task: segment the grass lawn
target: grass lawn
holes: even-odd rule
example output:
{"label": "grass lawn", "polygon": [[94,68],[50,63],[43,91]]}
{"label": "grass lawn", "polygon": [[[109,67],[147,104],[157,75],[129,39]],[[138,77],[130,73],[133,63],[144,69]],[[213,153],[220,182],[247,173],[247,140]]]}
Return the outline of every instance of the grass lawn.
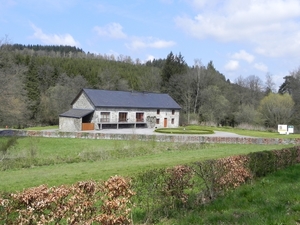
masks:
{"label": "grass lawn", "polygon": [[196,224],[194,225],[217,225],[221,224],[225,225],[240,224],[254,225],[273,224],[300,224],[300,165],[295,165],[284,170],[278,171],[256,181],[251,184],[244,185],[233,191],[227,192],[224,197],[220,197],[210,204],[203,206],[198,206],[192,209],[182,210],[174,215],[170,218],[162,220],[156,224],[167,225],[175,224],[188,225]]}
{"label": "grass lawn", "polygon": [[[8,169],[4,171],[0,171],[0,191],[10,192],[44,184],[51,186],[65,184],[71,184],[81,180],[93,180],[105,179],[116,174],[120,175],[133,176],[135,173],[150,169],[165,167],[207,159],[224,157],[230,155],[245,154],[252,152],[266,150],[279,149],[292,146],[282,145],[249,145],[227,144],[203,144],[173,143],[143,142],[135,140],[124,141],[116,140],[102,140],[43,138],[20,138],[17,145],[9,150],[9,156],[13,159],[17,158],[16,166],[23,162],[22,160],[27,159],[25,166]],[[7,140],[4,138],[0,138],[0,142]]]}
{"label": "grass lawn", "polygon": [[[254,137],[269,138],[282,138],[286,139],[291,138],[300,138],[300,134],[290,134],[288,135],[280,134],[277,132],[258,131],[252,130],[240,129],[229,127],[216,127],[200,126],[203,129],[212,129],[216,131],[221,131],[235,133],[241,135]],[[198,127],[200,127],[199,126],[195,126]]]}
{"label": "grass lawn", "polygon": [[156,132],[162,133],[175,134],[198,134],[200,135],[211,134],[215,131],[218,131],[229,132],[244,136],[256,137],[265,138],[276,138],[291,139],[300,138],[300,134],[290,134],[288,135],[280,134],[277,132],[260,131],[239,129],[230,127],[218,127],[200,126],[193,125],[189,126],[174,128],[161,128],[156,130]]}

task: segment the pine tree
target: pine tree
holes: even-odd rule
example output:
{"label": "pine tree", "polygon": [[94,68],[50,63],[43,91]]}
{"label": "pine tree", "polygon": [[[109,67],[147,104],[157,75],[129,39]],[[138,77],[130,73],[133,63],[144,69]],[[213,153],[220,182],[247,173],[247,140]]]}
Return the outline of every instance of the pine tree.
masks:
{"label": "pine tree", "polygon": [[26,74],[26,82],[25,87],[27,92],[28,102],[28,109],[30,112],[30,119],[34,120],[35,119],[36,119],[40,101],[40,96],[39,83],[38,74],[35,57],[31,57],[31,59],[29,65],[28,70]]}
{"label": "pine tree", "polygon": [[176,74],[180,74],[181,75],[186,73],[188,67],[183,57],[180,52],[178,56],[173,54],[171,51],[168,55],[164,65],[162,69],[162,85],[163,87],[167,87],[169,81],[172,76]]}

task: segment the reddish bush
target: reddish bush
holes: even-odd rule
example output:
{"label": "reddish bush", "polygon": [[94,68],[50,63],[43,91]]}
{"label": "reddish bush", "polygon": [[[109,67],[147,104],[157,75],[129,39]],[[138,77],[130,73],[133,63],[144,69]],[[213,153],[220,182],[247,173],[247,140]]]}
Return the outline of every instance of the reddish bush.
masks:
{"label": "reddish bush", "polygon": [[247,156],[243,156],[242,155],[238,156],[233,156],[217,160],[216,163],[216,169],[215,173],[216,173],[215,181],[216,185],[216,189],[218,189],[218,191],[228,190],[230,188],[235,188],[246,182],[247,180],[252,178],[252,174],[248,168],[247,164],[249,160]]}
{"label": "reddish bush", "polygon": [[120,224],[130,224],[129,218],[131,202],[129,200],[133,193],[130,189],[130,181],[121,177],[116,176],[103,183],[99,183],[92,181],[79,182],[69,187],[63,185],[59,187],[53,187],[49,188],[45,185],[27,189],[22,192],[11,194],[9,199],[0,199],[0,210],[4,212],[0,214],[0,219],[6,221],[6,224],[47,224],[51,223],[58,224],[62,223],[67,224],[91,224],[94,222],[100,222],[105,225]]}
{"label": "reddish bush", "polygon": [[183,203],[186,203],[188,196],[184,192],[185,189],[192,187],[191,179],[193,175],[193,171],[190,167],[181,165],[171,168],[167,169],[166,172],[166,184],[164,188],[164,193],[175,198],[175,199],[179,200]]}

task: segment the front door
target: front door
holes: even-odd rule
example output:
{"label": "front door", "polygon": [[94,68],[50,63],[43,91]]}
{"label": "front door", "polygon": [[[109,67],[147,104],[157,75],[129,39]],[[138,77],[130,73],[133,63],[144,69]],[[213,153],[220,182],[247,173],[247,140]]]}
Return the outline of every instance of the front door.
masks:
{"label": "front door", "polygon": [[167,127],[167,118],[164,118],[164,127]]}

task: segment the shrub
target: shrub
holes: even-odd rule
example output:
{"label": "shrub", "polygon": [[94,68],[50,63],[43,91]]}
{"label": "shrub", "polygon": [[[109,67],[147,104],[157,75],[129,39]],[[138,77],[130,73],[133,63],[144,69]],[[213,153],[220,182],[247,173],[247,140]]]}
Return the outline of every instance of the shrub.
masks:
{"label": "shrub", "polygon": [[168,168],[166,171],[165,184],[163,191],[167,196],[170,196],[176,200],[174,201],[178,201],[182,203],[186,203],[188,198],[188,195],[184,193],[184,190],[193,186],[191,179],[193,175],[193,170],[188,166],[179,165],[172,168]]}
{"label": "shrub", "polygon": [[254,175],[254,176],[259,177],[261,177],[280,169],[282,169],[300,162],[300,146],[296,146],[291,148],[279,150],[267,151],[251,153],[249,155],[249,165],[250,169]]}
{"label": "shrub", "polygon": [[131,203],[130,198],[134,193],[130,190],[130,180],[115,175],[105,182],[86,181],[77,183],[69,187],[64,185],[57,187],[53,187],[49,188],[45,185],[28,189],[18,193],[12,194],[7,198],[0,198],[0,220],[7,224],[62,224],[91,224],[95,222],[99,222],[104,225],[123,224],[129,224],[131,221],[129,216]]}
{"label": "shrub", "polygon": [[209,202],[213,200],[221,194],[227,191],[232,188],[235,188],[246,182],[248,180],[252,178],[252,174],[248,168],[248,156],[232,156],[221,159],[215,160],[210,160],[199,162],[194,163],[194,167],[195,173],[199,176],[201,181],[203,182],[202,186],[203,188],[198,197],[198,202],[202,204]]}
{"label": "shrub", "polygon": [[250,158],[249,163],[249,165],[250,169],[255,177],[262,177],[276,170],[276,160],[275,155],[271,152],[273,151],[263,151],[261,152],[257,152],[248,154],[249,158]]}

